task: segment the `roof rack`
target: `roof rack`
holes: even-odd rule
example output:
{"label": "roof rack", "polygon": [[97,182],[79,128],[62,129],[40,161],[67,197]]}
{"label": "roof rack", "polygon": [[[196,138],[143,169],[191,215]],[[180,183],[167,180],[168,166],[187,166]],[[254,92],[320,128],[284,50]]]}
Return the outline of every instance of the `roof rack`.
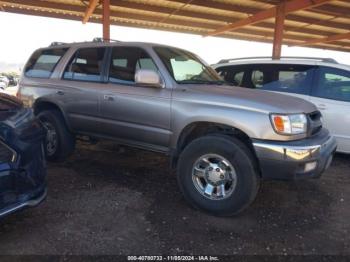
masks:
{"label": "roof rack", "polygon": [[52,46],[57,46],[66,44],[68,43],[60,42],[53,42],[49,45]]}
{"label": "roof rack", "polygon": [[[329,58],[311,57],[292,56],[284,56],[279,59],[276,60],[281,60],[286,59],[286,60],[290,59],[307,60],[313,60],[331,63],[338,63],[335,59]],[[223,59],[218,62],[218,64],[227,63],[233,61],[247,60],[262,59],[273,59],[272,57],[268,56],[258,56],[256,57],[247,57],[228,59]]]}
{"label": "roof rack", "polygon": [[[89,41],[81,42],[74,42],[70,43],[62,42],[55,41],[50,44],[50,46],[58,46],[68,44],[76,44],[85,43],[89,43]],[[98,37],[96,37],[90,42],[103,42],[107,41],[116,42],[120,42],[122,41],[111,39],[102,38]]]}
{"label": "roof rack", "polygon": [[121,42],[121,41],[113,39],[102,38],[100,37],[95,37],[93,40],[93,42],[103,42],[107,41],[116,42]]}

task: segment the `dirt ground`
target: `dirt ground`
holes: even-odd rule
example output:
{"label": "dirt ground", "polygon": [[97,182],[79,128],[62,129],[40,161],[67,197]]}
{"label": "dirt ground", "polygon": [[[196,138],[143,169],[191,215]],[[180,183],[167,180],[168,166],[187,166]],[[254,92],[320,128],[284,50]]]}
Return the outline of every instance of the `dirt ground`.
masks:
{"label": "dirt ground", "polygon": [[170,170],[168,159],[162,155],[128,148],[119,147],[111,143],[103,143],[95,146],[79,145],[74,155],[64,163],[48,165],[48,199],[37,208],[29,209],[7,217],[0,222],[0,254],[102,255],[169,254],[175,255],[188,254],[200,255],[205,254],[219,255],[232,254],[305,254],[350,255],[350,155],[337,155],[331,167],[320,180],[313,180],[290,182],[263,182],[255,203],[237,217],[225,218],[212,217],[189,207],[182,197],[177,186],[175,174]]}

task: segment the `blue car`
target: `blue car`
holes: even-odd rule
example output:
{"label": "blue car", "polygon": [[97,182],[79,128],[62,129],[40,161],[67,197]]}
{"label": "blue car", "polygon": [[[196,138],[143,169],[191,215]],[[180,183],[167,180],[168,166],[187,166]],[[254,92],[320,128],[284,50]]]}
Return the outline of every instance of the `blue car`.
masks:
{"label": "blue car", "polygon": [[16,98],[4,94],[0,94],[0,218],[11,213],[27,207],[36,206],[46,198],[46,176],[45,161],[43,147],[43,142],[46,136],[46,132],[41,123],[35,118],[31,109],[24,108],[21,101]]}

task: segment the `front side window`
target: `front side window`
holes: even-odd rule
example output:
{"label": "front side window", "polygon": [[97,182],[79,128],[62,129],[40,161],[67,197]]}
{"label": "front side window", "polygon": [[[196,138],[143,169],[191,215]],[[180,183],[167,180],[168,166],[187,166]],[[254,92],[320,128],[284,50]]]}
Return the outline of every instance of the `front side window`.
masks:
{"label": "front side window", "polygon": [[110,66],[109,71],[109,82],[113,83],[130,84],[135,84],[135,74],[138,69],[145,69],[152,70],[158,72],[157,67],[152,59],[143,49],[135,47],[114,47],[112,50],[112,54]]}
{"label": "front side window", "polygon": [[318,97],[336,100],[342,101],[346,101],[350,102],[350,72],[345,70],[338,69],[326,67],[321,67],[319,71],[319,76],[317,88],[313,91],[313,95]]}
{"label": "front side window", "polygon": [[189,52],[180,49],[167,47],[155,47],[154,49],[157,54],[160,58],[175,81],[180,84],[198,84],[202,83],[209,84],[214,84],[225,83],[217,73],[210,66],[206,65],[199,60],[196,56]]}
{"label": "front side window", "polygon": [[42,78],[50,78],[51,74],[52,74],[56,66],[68,49],[69,48],[52,48],[54,49],[50,49],[38,50],[33,54],[29,60],[25,69],[25,74],[27,77]]}
{"label": "front side window", "polygon": [[216,70],[221,77],[226,81],[229,83],[230,83],[235,86],[243,86],[243,82],[245,74],[245,69],[241,67],[231,66],[227,66],[222,68],[217,68]]}
{"label": "front side window", "polygon": [[234,74],[234,81],[233,83],[238,86],[242,86],[243,82],[244,75],[244,71],[240,71],[242,72],[238,72]]}
{"label": "front side window", "polygon": [[215,69],[221,78],[227,80],[225,81],[229,81],[231,74],[230,70],[228,69],[230,68],[224,67],[220,67]]}
{"label": "front side window", "polygon": [[260,70],[254,70],[253,72],[252,70],[251,79],[252,83],[254,88],[262,88],[264,84],[264,72]]}
{"label": "front side window", "polygon": [[282,92],[302,94],[308,94],[312,85],[313,75],[314,70],[313,66],[301,65],[266,65],[258,69],[252,71],[251,78],[252,83],[255,88],[266,90]]}
{"label": "front side window", "polygon": [[66,68],[63,77],[64,79],[73,80],[88,81],[97,82],[101,81],[101,75],[103,63],[105,48],[82,48],[77,51]]}

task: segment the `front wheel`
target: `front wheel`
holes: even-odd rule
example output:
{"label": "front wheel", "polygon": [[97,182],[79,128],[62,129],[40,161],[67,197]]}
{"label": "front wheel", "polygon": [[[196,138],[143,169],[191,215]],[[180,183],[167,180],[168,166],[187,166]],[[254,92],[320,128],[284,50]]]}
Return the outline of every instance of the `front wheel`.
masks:
{"label": "front wheel", "polygon": [[223,136],[210,135],[193,140],[184,150],[180,156],[178,164],[178,182],[186,200],[195,207],[219,216],[230,216],[238,213],[251,204],[255,198],[258,191],[260,179],[257,170],[255,158],[245,144],[235,138]]}

